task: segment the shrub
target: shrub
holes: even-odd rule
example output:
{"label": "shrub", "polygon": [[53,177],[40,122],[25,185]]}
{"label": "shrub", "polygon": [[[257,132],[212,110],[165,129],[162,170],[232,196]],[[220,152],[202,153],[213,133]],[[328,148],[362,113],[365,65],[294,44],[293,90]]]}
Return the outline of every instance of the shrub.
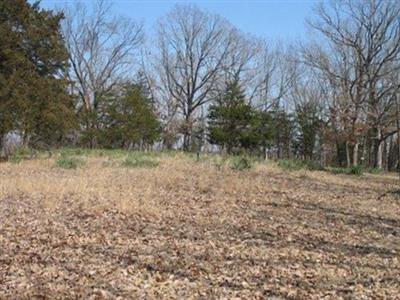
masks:
{"label": "shrub", "polygon": [[321,163],[314,161],[306,161],[306,165],[309,170],[324,171],[325,169],[325,168]]}
{"label": "shrub", "polygon": [[158,166],[158,162],[153,160],[148,159],[143,157],[128,157],[122,162],[122,166],[124,167],[135,168],[153,168]]}
{"label": "shrub", "polygon": [[238,171],[241,171],[251,169],[253,165],[253,161],[250,158],[246,157],[240,156],[238,157],[234,157],[231,162],[231,169]]}
{"label": "shrub", "polygon": [[363,171],[363,170],[362,166],[358,165],[357,166],[353,166],[349,168],[349,170],[348,174],[359,176],[362,175]]}
{"label": "shrub", "polygon": [[84,164],[85,163],[81,160],[76,158],[70,158],[63,156],[62,157],[56,160],[56,166],[65,169],[76,169],[80,166]]}
{"label": "shrub", "polygon": [[34,152],[33,151],[32,149],[25,147],[17,147],[19,148],[15,148],[8,158],[9,161],[13,163],[18,163],[22,161],[24,159],[28,157],[32,157]]}
{"label": "shrub", "polygon": [[9,162],[16,163],[20,163],[22,160],[24,158],[18,155],[12,154],[14,155],[11,155],[8,159]]}

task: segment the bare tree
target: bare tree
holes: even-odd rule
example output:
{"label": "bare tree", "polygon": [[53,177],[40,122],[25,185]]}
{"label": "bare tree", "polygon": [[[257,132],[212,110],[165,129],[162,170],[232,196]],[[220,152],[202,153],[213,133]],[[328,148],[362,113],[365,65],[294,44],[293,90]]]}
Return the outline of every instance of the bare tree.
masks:
{"label": "bare tree", "polygon": [[382,129],[386,114],[393,105],[388,105],[388,96],[394,93],[398,85],[387,85],[387,76],[399,70],[400,34],[400,6],[398,2],[375,0],[362,1],[358,0],[347,0],[343,1],[331,1],[330,6],[321,4],[316,8],[317,19],[309,23],[313,29],[321,35],[328,44],[325,48],[319,43],[304,51],[305,61],[312,67],[319,69],[322,73],[331,83],[333,88],[339,90],[341,95],[335,98],[342,100],[335,103],[340,105],[332,108],[337,112],[347,116],[346,127],[347,133],[346,149],[350,143],[353,147],[353,164],[358,165],[358,154],[359,138],[364,132],[367,125],[376,133],[375,162],[377,168],[382,168],[382,142],[388,136],[382,133]]}
{"label": "bare tree", "polygon": [[230,49],[223,65],[223,71],[221,74],[221,82],[223,85],[223,90],[225,90],[226,84],[233,81],[239,81],[243,87],[249,89],[255,80],[257,69],[257,55],[262,49],[261,41],[253,37],[243,33],[237,29],[233,28],[231,34],[231,38]]}
{"label": "bare tree", "polygon": [[298,65],[292,53],[281,43],[268,43],[265,41],[261,41],[257,47],[257,55],[255,59],[255,69],[251,91],[249,96],[255,106],[267,110],[280,104],[280,102],[288,93],[297,73],[296,69]]}
{"label": "bare tree", "polygon": [[[96,119],[101,98],[122,82],[129,74],[143,40],[143,29],[141,25],[129,19],[119,16],[110,16],[111,4],[104,0],[98,0],[90,7],[81,2],[77,2],[72,6],[66,8],[63,28],[69,54],[71,67],[70,78],[73,83],[73,90],[79,97],[78,111],[83,117],[85,130],[91,131],[97,127]],[[94,146],[95,141],[91,137],[89,145]]]}
{"label": "bare tree", "polygon": [[161,19],[158,25],[158,45],[160,53],[158,58],[161,84],[168,97],[167,101],[175,103],[179,112],[183,115],[184,121],[182,132],[184,137],[183,148],[188,151],[190,146],[195,113],[199,107],[212,100],[211,93],[215,88],[219,72],[224,69],[224,64],[231,48],[233,33],[230,24],[219,16],[212,15],[193,6],[175,6],[175,8],[166,17]]}

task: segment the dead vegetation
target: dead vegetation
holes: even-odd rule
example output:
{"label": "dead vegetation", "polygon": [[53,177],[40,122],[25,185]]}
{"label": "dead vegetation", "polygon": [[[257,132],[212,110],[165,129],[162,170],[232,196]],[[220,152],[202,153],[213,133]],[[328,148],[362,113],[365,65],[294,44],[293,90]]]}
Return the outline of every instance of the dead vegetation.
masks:
{"label": "dead vegetation", "polygon": [[213,158],[196,161],[188,156],[178,155],[148,156],[145,161],[154,161],[151,165],[127,167],[122,164],[127,158],[122,155],[78,156],[84,163],[75,169],[61,168],[55,163],[58,157],[0,164],[0,298],[23,299],[137,299],[182,298],[311,299],[396,299],[400,294],[400,197],[394,191],[399,188],[398,178],[393,175],[364,175],[359,177],[307,171],[284,172],[273,164],[257,164],[250,170],[235,171]]}

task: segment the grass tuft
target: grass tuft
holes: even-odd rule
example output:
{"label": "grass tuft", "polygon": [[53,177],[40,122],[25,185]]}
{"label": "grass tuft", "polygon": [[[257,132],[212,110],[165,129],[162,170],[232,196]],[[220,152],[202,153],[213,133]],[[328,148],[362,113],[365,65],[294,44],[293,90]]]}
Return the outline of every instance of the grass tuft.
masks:
{"label": "grass tuft", "polygon": [[349,174],[359,176],[363,174],[363,170],[362,166],[358,165],[357,166],[353,166],[349,168]]}
{"label": "grass tuft", "polygon": [[362,166],[353,166],[348,168],[344,168],[332,167],[327,169],[329,172],[336,175],[339,174],[353,175],[360,176],[363,174],[363,170]]}
{"label": "grass tuft", "polygon": [[384,172],[385,171],[381,168],[370,168],[366,170],[368,173],[375,174],[380,174]]}
{"label": "grass tuft", "polygon": [[133,168],[153,168],[157,167],[159,163],[156,161],[143,157],[139,157],[128,157],[123,161],[121,165],[124,167]]}
{"label": "grass tuft", "polygon": [[60,168],[67,169],[76,169],[84,164],[84,161],[80,159],[69,157],[62,156],[62,157],[56,160],[56,166]]}
{"label": "grass tuft", "polygon": [[236,171],[242,171],[250,169],[253,167],[253,162],[249,157],[241,156],[236,156],[231,159],[230,165],[231,169],[235,170]]}
{"label": "grass tuft", "polygon": [[9,156],[8,160],[13,163],[19,163],[26,158],[31,157],[33,153],[33,150],[29,148],[25,147],[17,147],[14,152]]}

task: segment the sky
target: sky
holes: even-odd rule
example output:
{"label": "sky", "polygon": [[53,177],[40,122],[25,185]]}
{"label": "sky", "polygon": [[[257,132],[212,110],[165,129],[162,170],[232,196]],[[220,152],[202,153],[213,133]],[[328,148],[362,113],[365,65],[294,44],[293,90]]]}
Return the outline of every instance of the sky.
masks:
{"label": "sky", "polygon": [[[151,32],[154,28],[158,19],[170,10],[178,3],[188,3],[195,4],[201,8],[220,15],[228,19],[231,23],[244,32],[264,39],[295,40],[303,38],[306,34],[305,18],[311,15],[313,6],[316,4],[317,0],[251,0],[247,1],[243,0],[215,0],[181,1],[155,0],[114,0],[114,13],[132,18],[145,24],[146,31]],[[65,5],[67,3],[73,3],[75,0],[42,0],[41,5],[42,7],[51,9]],[[83,0],[88,3],[94,0]]]}

